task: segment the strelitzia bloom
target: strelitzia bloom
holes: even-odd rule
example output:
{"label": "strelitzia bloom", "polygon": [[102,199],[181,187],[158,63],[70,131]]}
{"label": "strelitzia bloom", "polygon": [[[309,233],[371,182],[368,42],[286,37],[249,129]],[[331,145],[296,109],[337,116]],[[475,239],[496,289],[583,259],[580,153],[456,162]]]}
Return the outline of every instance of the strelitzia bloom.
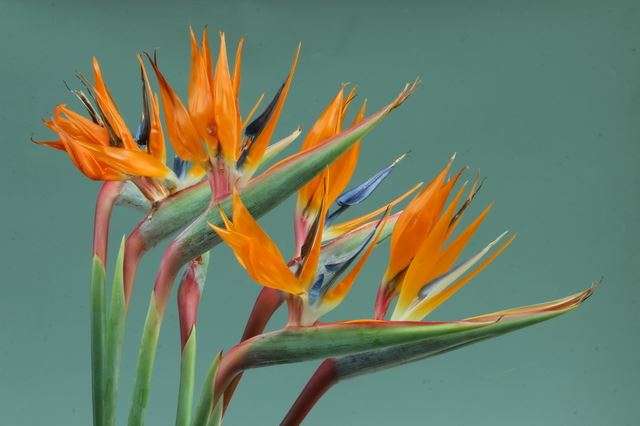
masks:
{"label": "strelitzia bloom", "polygon": [[[323,213],[313,230],[310,245],[304,248],[301,256],[291,262],[286,262],[284,257],[273,241],[261,228],[242,202],[236,191],[233,192],[233,211],[231,220],[220,209],[220,213],[225,223],[225,228],[211,225],[212,229],[231,247],[239,263],[245,268],[252,279],[264,286],[282,291],[286,294],[289,307],[289,325],[310,325],[316,322],[318,318],[333,309],[344,299],[376,243],[388,214],[380,220],[370,236],[358,251],[358,259],[344,278],[340,279],[334,277],[335,283],[321,295],[314,293],[315,283],[323,277],[318,274],[326,207],[321,207]],[[326,206],[327,189],[324,189],[322,205]],[[353,263],[355,257],[350,260],[349,264]],[[340,272],[346,272],[346,267]]]}
{"label": "strelitzia bloom", "polygon": [[[342,85],[339,91],[315,122],[302,144],[301,150],[308,150],[338,134],[342,129],[345,117],[357,91],[353,88],[345,98],[344,91],[346,85]],[[321,199],[319,195],[323,182],[320,175],[311,180],[299,190],[294,218],[295,242],[295,251],[299,255],[309,235],[309,231],[313,224],[318,219],[321,208]],[[346,187],[356,168],[361,141],[357,141],[352,147],[343,154],[332,164],[327,168],[327,172],[330,177],[330,185],[326,192],[326,205],[331,205]],[[366,100],[356,115],[352,125],[358,124],[364,118],[366,110]]]}
{"label": "strelitzia bloom", "polygon": [[[300,47],[295,54],[289,75],[265,110],[253,121],[249,122],[262,97],[243,120],[238,101],[240,85],[241,60],[244,38],[239,41],[233,71],[229,67],[224,33],[220,33],[220,45],[218,57],[214,67],[212,60],[207,33],[205,29],[200,47],[191,30],[191,67],[186,107],[160,70],[156,59],[149,57],[159,82],[168,134],[179,157],[210,171],[214,199],[219,199],[229,194],[232,183],[244,183],[251,177],[262,161],[276,126],[294,74]],[[284,141],[288,144],[300,133],[296,132]]]}
{"label": "strelitzia bloom", "polygon": [[242,121],[238,102],[243,38],[238,45],[234,69],[230,72],[227,58],[225,36],[221,33],[218,60],[213,67],[206,29],[200,47],[191,31],[192,56],[187,108],[181,101],[160,71],[156,57],[147,55],[158,79],[168,137],[177,155],[173,164],[173,170],[165,165],[166,151],[158,97],[151,89],[140,55],[139,59],[143,85],[142,98],[143,108],[141,121],[134,135],[128,128],[107,88],[97,60],[93,60],[93,85],[81,76],[89,95],[80,90],[72,91],[88,111],[89,118],[75,112],[64,105],[57,106],[51,120],[44,123],[59,136],[59,140],[38,143],[67,152],[74,165],[89,178],[96,180],[132,180],[151,201],[157,201],[176,191],[199,181],[208,173],[216,200],[229,194],[231,182],[241,185],[252,176],[263,161],[279,153],[301,133],[299,129],[277,143],[269,145],[292,80],[299,52],[299,47],[295,54],[291,71],[268,106],[255,120],[249,122],[259,105],[259,101]]}
{"label": "strelitzia bloom", "polygon": [[375,305],[375,319],[383,319],[390,303],[397,295],[398,299],[391,319],[403,321],[419,321],[432,311],[468,282],[492,261],[516,236],[511,236],[503,243],[486,259],[473,269],[508,233],[505,232],[477,253],[466,260],[455,264],[465,247],[477,230],[491,208],[491,203],[468,226],[454,237],[453,235],[465,211],[482,185],[477,178],[464,202],[459,206],[467,184],[463,184],[447,206],[447,201],[461,175],[461,171],[451,178],[446,178],[455,156],[432,182],[419,192],[407,206],[396,222],[391,238],[390,256],[387,268],[381,283]]}
{"label": "strelitzia bloom", "polygon": [[165,141],[159,117],[158,99],[152,92],[142,67],[143,83],[143,110],[141,123],[135,139],[127,126],[109,92],[101,72],[98,61],[94,57],[93,62],[94,85],[84,80],[93,102],[83,91],[72,91],[88,111],[89,118],[75,112],[63,104],[57,106],[51,119],[43,122],[59,136],[59,140],[50,142],[37,142],[43,145],[65,151],[75,166],[90,179],[103,181],[138,179],[137,183],[145,193],[162,191],[162,181],[173,178],[173,173],[165,164]]}

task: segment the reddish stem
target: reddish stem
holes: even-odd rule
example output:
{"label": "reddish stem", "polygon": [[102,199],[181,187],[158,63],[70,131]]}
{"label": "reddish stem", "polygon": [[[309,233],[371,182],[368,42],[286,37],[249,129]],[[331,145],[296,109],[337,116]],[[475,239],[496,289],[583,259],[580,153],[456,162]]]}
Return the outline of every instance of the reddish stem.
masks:
{"label": "reddish stem", "polygon": [[135,228],[127,238],[125,244],[124,267],[123,265],[124,275],[125,306],[128,308],[130,302],[133,285],[139,263],[146,250],[144,243],[139,232],[136,232],[138,228]]}
{"label": "reddish stem", "polygon": [[104,183],[100,189],[96,203],[94,221],[93,252],[101,261],[104,267],[106,263],[108,245],[109,225],[113,207],[125,182],[117,181],[110,181]]}
{"label": "reddish stem", "polygon": [[335,367],[335,361],[330,358],[324,361],[318,368],[298,397],[279,426],[293,426],[300,425],[310,411],[324,394],[334,385],[338,382],[337,373]]}
{"label": "reddish stem", "polygon": [[[240,342],[242,342],[255,336],[263,332],[270,319],[277,310],[282,304],[284,300],[281,291],[265,287],[261,291],[256,300],[253,308],[248,319]],[[225,412],[242,377],[242,372],[232,379],[232,380],[224,394],[224,410]]]}
{"label": "reddish stem", "polygon": [[196,323],[199,303],[201,296],[200,283],[198,282],[197,271],[202,263],[202,258],[198,257],[192,261],[183,278],[178,290],[178,308],[181,339],[181,349],[183,349],[187,342]]}
{"label": "reddish stem", "polygon": [[156,306],[159,316],[162,317],[166,308],[167,304],[173,285],[176,280],[178,272],[183,264],[180,260],[179,250],[179,243],[174,239],[169,245],[163,254],[154,286],[154,292],[156,299]]}

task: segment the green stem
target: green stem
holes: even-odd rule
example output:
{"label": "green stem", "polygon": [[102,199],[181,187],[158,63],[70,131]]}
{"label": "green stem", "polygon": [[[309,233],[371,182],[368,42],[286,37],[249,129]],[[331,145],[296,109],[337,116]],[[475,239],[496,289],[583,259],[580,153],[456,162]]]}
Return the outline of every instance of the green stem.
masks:
{"label": "green stem", "polygon": [[176,418],[176,426],[186,426],[190,425],[194,385],[195,364],[196,356],[196,329],[194,324],[191,334],[184,347],[181,354],[180,383],[179,387],[178,404]]}
{"label": "green stem", "polygon": [[155,356],[162,317],[156,308],[155,292],[152,292],[151,298],[144,326],[143,333],[138,358],[138,363],[133,393],[128,422],[128,426],[142,426],[144,414],[148,398],[149,385]]}
{"label": "green stem", "polygon": [[91,329],[91,354],[92,376],[93,422],[94,426],[102,426],[104,418],[104,379],[105,315],[105,268],[102,262],[98,256],[94,256],[92,265],[90,295],[91,301],[91,311],[90,315]]}
{"label": "green stem", "polygon": [[212,410],[211,410],[214,397],[214,381],[221,358],[222,353],[219,353],[212,362],[202,387],[201,394],[195,413],[194,421],[193,421],[192,426],[207,426],[209,417]]}
{"label": "green stem", "polygon": [[105,357],[106,389],[104,399],[104,406],[105,426],[114,426],[116,419],[118,383],[120,366],[122,343],[124,335],[126,318],[125,307],[123,271],[124,251],[124,244],[125,240],[123,237],[120,247],[116,263],[112,286],[110,304],[107,322]]}

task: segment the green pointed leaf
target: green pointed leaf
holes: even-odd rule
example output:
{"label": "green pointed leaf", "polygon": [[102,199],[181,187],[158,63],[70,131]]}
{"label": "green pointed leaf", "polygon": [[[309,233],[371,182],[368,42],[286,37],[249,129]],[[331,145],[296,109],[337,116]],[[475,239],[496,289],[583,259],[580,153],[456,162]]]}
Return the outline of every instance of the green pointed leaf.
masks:
{"label": "green pointed leaf", "polygon": [[[290,157],[247,183],[240,193],[245,204],[254,216],[258,217],[275,207],[305,184],[379,124],[389,113],[403,102],[412,92],[415,86],[408,86],[393,102],[361,122],[310,150]],[[174,195],[159,203],[147,218],[141,223],[136,231],[145,248],[149,249],[168,236],[192,222],[210,203],[210,189],[207,182],[201,182]],[[217,206],[203,213],[179,238],[183,261],[187,262],[219,243],[219,237],[208,227],[208,222],[221,225]],[[229,197],[220,204],[228,212],[232,203]]]}
{"label": "green pointed leaf", "polygon": [[116,424],[116,407],[120,364],[122,349],[122,343],[124,335],[126,318],[123,274],[124,248],[125,238],[123,237],[117,257],[113,279],[112,286],[109,310],[107,320],[105,358],[106,387],[104,399],[105,411],[105,425],[111,426]]}
{"label": "green pointed leaf", "polygon": [[105,346],[105,267],[98,256],[94,254],[92,264],[90,294],[91,302],[90,323],[91,321],[91,348],[92,382],[93,418],[95,426],[99,426],[104,424],[104,396],[105,374],[104,364]]}
{"label": "green pointed leaf", "polygon": [[157,310],[155,300],[155,294],[153,291],[151,297],[148,309],[147,315],[143,329],[143,334],[139,350],[136,375],[133,392],[128,421],[128,426],[143,426],[143,420],[148,398],[149,387],[159,334],[160,328],[161,318]]}
{"label": "green pointed leaf", "polygon": [[[219,353],[214,359],[210,367],[207,375],[202,387],[201,394],[194,416],[193,426],[208,426],[213,413],[211,409],[214,396],[214,380],[222,357],[222,353]],[[221,404],[217,404],[218,407]]]}
{"label": "green pointed leaf", "polygon": [[193,392],[194,377],[195,371],[196,347],[196,328],[194,324],[188,340],[182,350],[181,356],[180,375],[180,381],[178,399],[178,405],[176,417],[176,426],[190,426]]}
{"label": "green pointed leaf", "polygon": [[251,368],[304,361],[321,358],[348,355],[352,356],[337,359],[345,377],[419,359],[512,331],[550,319],[574,309],[593,293],[592,288],[575,295],[543,304],[511,310],[449,323],[369,321],[323,324],[318,326],[289,328],[258,336],[239,345],[222,360],[225,364],[225,375],[220,382],[226,385],[238,372]]}
{"label": "green pointed leaf", "polygon": [[343,357],[335,359],[335,368],[338,381],[352,377],[420,360],[456,349],[551,319],[571,311],[578,307],[582,302],[592,294],[593,287],[584,291],[568,297],[541,304],[496,313],[481,317],[468,319],[463,322],[488,321],[494,321],[481,328],[465,330],[419,342],[405,344],[378,351],[372,351]]}

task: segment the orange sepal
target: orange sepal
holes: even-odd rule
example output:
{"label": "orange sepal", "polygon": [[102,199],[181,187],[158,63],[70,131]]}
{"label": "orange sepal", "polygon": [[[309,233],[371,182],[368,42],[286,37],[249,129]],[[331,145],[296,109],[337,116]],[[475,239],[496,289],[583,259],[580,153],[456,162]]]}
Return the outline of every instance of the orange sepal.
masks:
{"label": "orange sepal", "polygon": [[238,109],[237,101],[232,82],[229,70],[226,48],[225,36],[223,32],[220,35],[220,48],[215,70],[213,81],[213,88],[214,108],[216,120],[216,130],[219,141],[219,145],[225,159],[229,162],[235,162],[238,156],[241,132],[241,118]]}
{"label": "orange sepal", "polygon": [[389,262],[383,279],[384,283],[392,280],[398,273],[407,268],[424,238],[429,233],[436,222],[449,195],[451,188],[445,187],[445,179],[450,169],[453,157],[445,168],[422,190],[417,194],[405,208],[395,225],[391,237]]}
{"label": "orange sepal", "polygon": [[[344,86],[342,86],[331,102],[315,122],[301,146],[301,153],[336,135],[339,131],[339,124],[343,106],[344,92]],[[307,209],[314,212],[318,210],[319,206],[319,199],[313,199],[313,194],[322,182],[320,177],[316,176],[301,188],[298,192],[298,209]]]}
{"label": "orange sepal", "polygon": [[104,81],[99,65],[98,61],[94,56],[93,61],[93,69],[95,85],[94,86],[95,97],[101,109],[105,115],[109,124],[113,129],[116,135],[120,140],[125,148],[130,149],[136,149],[137,145],[130,132],[115,103]]}
{"label": "orange sepal", "polygon": [[287,97],[288,93],[296,68],[301,46],[298,44],[293,60],[290,71],[281,93],[274,109],[265,126],[255,140],[252,145],[245,162],[246,166],[249,170],[255,170],[260,163],[269,144],[279,119],[282,109]]}
{"label": "orange sepal", "polygon": [[237,192],[233,191],[233,219],[231,223],[221,211],[226,229],[221,228],[210,224],[213,230],[231,247],[239,262],[247,271],[251,278],[264,286],[295,294],[303,293],[303,288],[298,280],[288,267],[283,256],[275,244],[259,226],[242,202]]}
{"label": "orange sepal", "polygon": [[[329,166],[329,172],[332,177],[331,187],[329,188],[328,203],[332,204],[346,188],[357,166],[361,140],[357,140],[351,147]],[[366,100],[365,100],[353,121],[352,126],[359,124],[364,119],[366,112]],[[342,121],[351,100],[355,95],[355,89],[352,89],[343,104]],[[339,123],[338,132],[342,127],[342,123]]]}
{"label": "orange sepal", "polygon": [[206,161],[208,155],[201,142],[201,138],[184,105],[164,77],[154,60],[149,57],[151,63],[158,81],[162,98],[166,126],[171,143],[177,154],[183,160],[199,163]]}
{"label": "orange sepal", "polygon": [[207,57],[208,52],[205,51],[208,47],[205,42],[206,38],[206,28],[203,34],[203,41],[202,49],[200,49],[192,29],[190,28],[191,57],[190,74],[188,89],[188,101],[187,106],[189,114],[194,125],[202,138],[206,141],[210,151],[214,154],[218,151],[217,143],[215,116],[212,83],[210,76],[211,72],[208,68]]}
{"label": "orange sepal", "polygon": [[396,309],[403,310],[407,308],[418,292],[423,285],[435,278],[434,272],[439,256],[442,247],[445,243],[450,222],[456,210],[457,204],[463,193],[465,185],[458,192],[453,200],[439,218],[425,239],[424,234],[418,235],[422,239],[408,268],[405,276],[400,286],[400,292]]}
{"label": "orange sepal", "polygon": [[493,261],[507,246],[513,242],[517,235],[513,235],[498,248],[486,259],[483,262],[453,285],[433,297],[428,299],[418,307],[412,315],[415,318],[423,318],[438,307],[470,281]]}

